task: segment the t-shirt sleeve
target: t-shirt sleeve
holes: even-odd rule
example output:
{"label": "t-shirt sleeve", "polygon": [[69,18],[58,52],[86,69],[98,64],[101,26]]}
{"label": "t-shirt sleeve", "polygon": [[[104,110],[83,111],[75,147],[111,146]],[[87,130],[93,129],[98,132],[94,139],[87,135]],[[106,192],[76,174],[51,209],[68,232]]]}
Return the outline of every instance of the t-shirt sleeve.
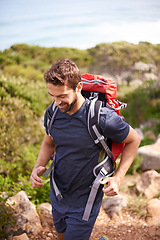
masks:
{"label": "t-shirt sleeve", "polygon": [[122,120],[122,118],[113,110],[106,108],[102,108],[100,114],[100,126],[102,130],[102,132],[106,138],[109,138],[114,141],[118,143],[122,142],[128,136],[129,130],[129,124]]}

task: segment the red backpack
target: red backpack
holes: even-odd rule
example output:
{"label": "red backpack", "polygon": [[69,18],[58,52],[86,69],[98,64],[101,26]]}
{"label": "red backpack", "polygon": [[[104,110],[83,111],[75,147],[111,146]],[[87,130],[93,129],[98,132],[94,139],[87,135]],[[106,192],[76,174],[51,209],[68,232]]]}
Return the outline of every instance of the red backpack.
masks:
{"label": "red backpack", "polygon": [[[110,79],[108,79],[103,76],[99,75],[88,74],[85,74],[81,75],[81,82],[83,83],[82,94],[85,97],[92,100],[95,99],[92,107],[95,112],[93,118],[93,116],[89,116],[88,119],[88,125],[89,131],[91,135],[95,142],[97,137],[94,132],[93,127],[94,124],[96,124],[98,130],[99,128],[98,124],[99,120],[99,114],[100,108],[101,106],[110,108],[114,110],[119,116],[120,114],[120,109],[124,108],[128,105],[127,104],[121,102],[116,99],[117,93],[117,86],[115,82]],[[121,154],[124,147],[124,143],[117,143],[111,140],[111,144],[110,149],[113,155],[115,160],[117,159],[120,154]],[[94,122],[93,123],[93,119],[94,117]]]}

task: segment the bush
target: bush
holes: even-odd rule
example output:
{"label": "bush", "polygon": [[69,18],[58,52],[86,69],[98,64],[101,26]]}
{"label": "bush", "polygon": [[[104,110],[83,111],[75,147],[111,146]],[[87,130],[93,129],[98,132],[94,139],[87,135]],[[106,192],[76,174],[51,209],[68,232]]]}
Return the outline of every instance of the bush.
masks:
{"label": "bush", "polygon": [[122,41],[123,42],[106,43],[102,43],[88,50],[90,54],[93,58],[93,62],[91,68],[94,73],[98,73],[100,74],[107,71],[108,74],[112,74],[114,73],[115,75],[122,72],[122,71],[126,71],[131,70],[131,69],[135,62],[139,62],[150,63],[156,65],[158,69],[159,68],[160,62],[160,44],[153,45],[149,43],[145,42],[141,42],[137,45],[130,43]]}
{"label": "bush", "polygon": [[43,75],[42,73],[31,66],[23,67],[25,66],[19,65],[9,65],[5,67],[3,71],[4,73],[5,74],[14,76],[18,77],[20,76],[25,78],[29,80],[28,81],[32,80],[35,81],[43,81]]}
{"label": "bush", "polygon": [[150,145],[154,143],[154,140],[150,138],[146,137],[143,137],[145,138],[141,140],[140,147],[147,145]]}
{"label": "bush", "polygon": [[134,127],[134,128],[139,127],[140,124],[146,120],[151,119],[158,119],[160,118],[159,105],[157,104],[155,104],[153,92],[155,88],[152,82],[147,82],[146,85],[143,86],[136,89],[123,97],[122,98],[122,94],[120,100],[126,102],[127,104],[127,108],[123,110],[121,110],[122,115],[124,116],[126,121]]}
{"label": "bush", "polygon": [[21,173],[18,174],[16,178],[17,178],[16,181],[14,180],[12,175],[8,174],[9,175],[1,174],[0,175],[0,192],[5,194],[7,197],[7,198],[17,194],[20,191],[25,191],[27,195],[34,204],[39,204],[45,202],[50,202],[50,181],[49,176],[46,180],[42,175],[41,177],[44,181],[44,186],[34,189],[31,184],[30,179],[30,171],[28,171],[25,175]]}
{"label": "bush", "polygon": [[28,112],[27,108],[31,109],[37,116],[42,116],[43,112],[44,114],[44,109],[48,106],[51,101],[51,99],[47,92],[47,87],[45,83],[40,81],[37,82],[26,79],[28,78],[16,77],[12,77],[8,75],[6,76],[2,75],[0,78],[0,87],[1,85],[0,95],[2,102],[3,106],[7,106],[11,104],[11,101],[16,107],[21,106],[18,108],[24,108]]}
{"label": "bush", "polygon": [[141,163],[143,160],[143,158],[137,155],[136,156],[133,162],[127,172],[127,174],[134,175],[132,174],[136,174],[135,173],[140,171],[140,167]]}
{"label": "bush", "polygon": [[[30,69],[32,73],[31,75],[29,74],[29,78],[33,78],[37,80],[38,76],[38,73],[42,73],[42,76],[40,76],[40,80],[47,68],[49,68],[51,64],[53,64],[56,60],[64,57],[72,60],[75,61],[79,68],[86,72],[88,72],[88,68],[90,64],[92,61],[92,57],[89,53],[88,50],[81,50],[73,48],[68,48],[64,47],[60,48],[56,47],[51,48],[47,48],[36,46],[31,46],[24,44],[14,44],[10,49],[6,49],[3,53],[1,51],[0,54],[0,68],[5,70],[8,73],[10,69],[12,73],[24,76],[24,70],[26,74],[28,74]],[[27,67],[27,70],[23,69]],[[31,76],[33,74],[37,76]],[[14,67],[11,66],[14,65]],[[9,68],[6,67],[8,66]]]}
{"label": "bush", "polygon": [[24,190],[34,203],[40,203],[44,201],[49,201],[49,184],[48,179],[43,189],[33,189],[29,180],[31,172],[36,161],[44,134],[44,130],[40,124],[39,118],[44,114],[44,109],[50,104],[50,98],[46,90],[46,86],[45,82],[37,81],[29,81],[25,78],[6,75],[7,76],[2,75],[0,78],[0,96],[1,100],[0,123],[0,133],[1,137],[0,144],[0,158],[1,162],[0,171],[0,186],[1,192],[5,192],[9,196],[15,195],[19,191]]}
{"label": "bush", "polygon": [[1,88],[0,89],[1,104],[0,119],[0,133],[1,137],[0,144],[0,152],[1,166],[1,172],[12,175],[15,181],[20,171],[25,175],[27,171],[32,169],[33,165],[33,160],[35,163],[36,159],[33,155],[35,154],[29,155],[32,149],[38,156],[38,150],[40,145],[43,139],[44,131],[40,125],[39,117],[43,115],[45,106],[47,105],[46,91],[44,87],[45,85],[40,82],[37,84],[33,81],[30,85],[24,78],[9,77],[1,76],[0,79]]}

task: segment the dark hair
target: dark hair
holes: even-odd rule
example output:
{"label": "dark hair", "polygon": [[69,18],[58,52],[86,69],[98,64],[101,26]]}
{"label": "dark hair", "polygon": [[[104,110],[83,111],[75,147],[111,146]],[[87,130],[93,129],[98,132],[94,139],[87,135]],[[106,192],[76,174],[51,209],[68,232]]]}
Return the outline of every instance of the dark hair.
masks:
{"label": "dark hair", "polygon": [[77,85],[81,80],[81,76],[80,72],[78,68],[74,62],[68,59],[63,58],[61,59],[60,59],[53,64],[50,69],[45,72],[44,77],[46,83],[50,83],[54,85],[66,85],[70,88],[75,90],[77,86]]}

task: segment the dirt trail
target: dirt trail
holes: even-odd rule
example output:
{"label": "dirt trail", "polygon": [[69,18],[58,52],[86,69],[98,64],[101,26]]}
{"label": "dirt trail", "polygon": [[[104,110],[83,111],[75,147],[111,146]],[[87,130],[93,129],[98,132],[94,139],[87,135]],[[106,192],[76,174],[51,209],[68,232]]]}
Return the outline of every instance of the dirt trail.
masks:
{"label": "dirt trail", "polygon": [[118,216],[111,220],[106,214],[102,208],[101,209],[100,213],[98,217],[92,233],[93,239],[96,240],[102,236],[104,235],[108,237],[109,240],[160,240],[160,227],[158,227],[148,226],[145,221],[136,215],[130,213],[126,210],[124,209],[121,216]]}
{"label": "dirt trail", "polygon": [[[121,216],[117,216],[113,219],[111,220],[102,208],[101,208],[100,212],[94,227],[92,234],[92,238],[93,240],[97,240],[101,237],[103,236],[107,236],[109,240],[160,240],[160,227],[150,226],[147,225],[144,219],[142,219],[137,215],[129,213],[127,209],[123,209],[122,214]],[[44,231],[35,238],[30,236],[29,239],[48,240],[57,240],[56,232],[54,228],[43,227]]]}
{"label": "dirt trail", "polygon": [[[121,214],[121,216],[117,216],[113,219],[111,220],[105,212],[101,206],[101,209],[98,217],[95,224],[92,234],[92,238],[93,240],[97,240],[101,237],[104,236],[108,237],[109,240],[160,240],[160,224],[159,227],[152,226],[148,226],[143,215],[139,214],[136,214],[127,207],[123,208]],[[126,176],[121,186],[121,189],[124,194],[127,194],[127,196],[131,196],[131,193],[128,192],[129,190],[128,186],[134,186],[134,185],[138,180],[140,176],[139,175],[135,175],[133,176]],[[44,229],[43,233],[42,233],[36,237],[36,239],[41,240],[55,240],[57,239],[56,232],[54,228],[50,229],[46,227],[44,227]],[[138,209],[138,204],[139,198],[135,199],[137,204],[136,206]],[[33,239],[35,240],[35,236]]]}

